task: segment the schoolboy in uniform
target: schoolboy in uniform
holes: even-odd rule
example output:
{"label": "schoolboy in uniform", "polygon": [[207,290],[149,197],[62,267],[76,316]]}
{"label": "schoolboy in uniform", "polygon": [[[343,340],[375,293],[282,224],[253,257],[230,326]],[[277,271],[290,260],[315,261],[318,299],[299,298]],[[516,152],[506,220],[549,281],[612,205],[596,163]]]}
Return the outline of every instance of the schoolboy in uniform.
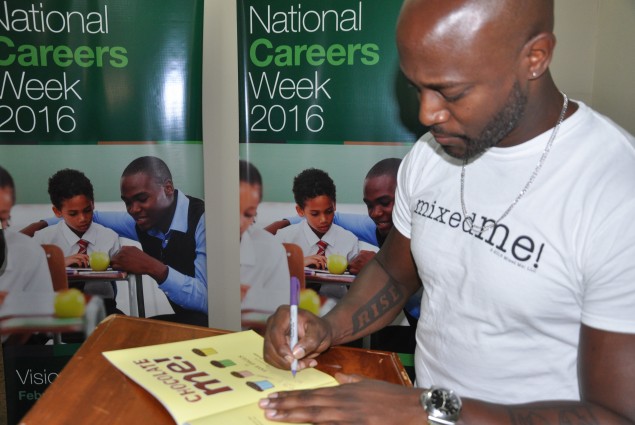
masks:
{"label": "schoolboy in uniform", "polygon": [[[52,209],[56,217],[63,219],[56,224],[43,229],[34,234],[34,239],[40,244],[53,244],[61,248],[65,256],[66,267],[89,267],[89,255],[93,252],[106,252],[110,258],[121,248],[118,236],[115,232],[93,221],[94,199],[94,191],[90,180],[80,171],[72,169],[64,169],[55,173],[48,181],[48,192],[53,205]],[[101,296],[109,313],[115,313],[114,301],[116,293],[116,287],[113,283],[109,285],[102,282],[82,282],[78,284],[72,283],[71,286],[76,286],[88,294]]]}
{"label": "schoolboy in uniform", "polygon": [[[333,223],[334,216],[336,209],[336,190],[334,182],[327,173],[322,170],[311,168],[303,171],[294,178],[293,189],[294,198],[298,215],[307,219],[301,223],[292,225],[278,231],[276,236],[280,241],[295,243],[301,247],[305,256],[304,263],[305,267],[314,267],[320,269],[327,269],[327,257],[332,254],[339,254],[351,259],[359,253],[359,246],[357,237],[349,231]],[[328,287],[321,287],[320,294],[340,299],[346,291],[345,287],[332,285]]]}

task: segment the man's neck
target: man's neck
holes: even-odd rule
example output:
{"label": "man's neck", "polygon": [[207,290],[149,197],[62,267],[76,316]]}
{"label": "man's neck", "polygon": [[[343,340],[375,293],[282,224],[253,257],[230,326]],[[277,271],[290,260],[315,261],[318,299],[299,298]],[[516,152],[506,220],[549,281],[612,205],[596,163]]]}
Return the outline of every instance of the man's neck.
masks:
{"label": "man's neck", "polygon": [[165,210],[163,218],[157,225],[156,228],[164,234],[168,232],[172,223],[175,213],[177,205],[178,194],[178,190],[174,190],[174,196],[172,202],[169,207]]}

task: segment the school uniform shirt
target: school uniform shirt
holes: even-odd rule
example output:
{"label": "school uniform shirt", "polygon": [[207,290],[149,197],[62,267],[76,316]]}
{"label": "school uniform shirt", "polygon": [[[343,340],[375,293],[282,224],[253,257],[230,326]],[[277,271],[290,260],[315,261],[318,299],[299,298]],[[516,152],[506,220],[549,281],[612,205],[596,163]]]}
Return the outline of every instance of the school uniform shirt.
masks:
{"label": "school uniform shirt", "polygon": [[[370,244],[377,247],[381,246],[379,245],[376,229],[376,224],[367,214],[343,213],[335,211],[333,223],[353,233],[359,240]],[[297,224],[307,220],[302,217],[296,215],[294,216],[284,218],[292,224]]]}
{"label": "school uniform shirt", "polygon": [[[333,223],[329,230],[320,238],[328,244],[325,250],[326,256],[333,254],[341,254],[350,259],[359,252],[359,245],[357,237],[351,232]],[[309,256],[317,254],[319,247],[317,244],[320,240],[306,221],[278,230],[276,237],[280,242],[285,242],[297,244],[301,247],[305,256]]]}
{"label": "school uniform shirt", "polygon": [[6,267],[0,278],[0,291],[10,292],[14,291],[37,292],[46,292],[53,293],[53,288],[52,281],[45,253],[41,246],[31,238],[19,232],[5,229],[4,233],[7,247],[6,259]]}
{"label": "school uniform shirt", "polygon": [[[34,240],[40,244],[52,244],[61,248],[65,257],[78,253],[80,247],[79,243],[80,239],[88,241],[87,254],[89,255],[93,252],[107,252],[110,258],[119,250],[120,246],[119,237],[114,231],[94,222],[90,226],[81,238],[74,233],[64,220],[52,226],[47,227],[39,231],[34,234]],[[106,285],[102,282],[86,282],[84,288],[85,293],[93,295],[99,295],[105,298],[114,298],[114,291],[111,285]]]}
{"label": "school uniform shirt", "polygon": [[277,307],[290,302],[290,277],[286,252],[282,244],[270,232],[252,226],[243,233],[240,243],[240,284],[251,286],[241,304],[243,310],[254,309],[273,313]]}

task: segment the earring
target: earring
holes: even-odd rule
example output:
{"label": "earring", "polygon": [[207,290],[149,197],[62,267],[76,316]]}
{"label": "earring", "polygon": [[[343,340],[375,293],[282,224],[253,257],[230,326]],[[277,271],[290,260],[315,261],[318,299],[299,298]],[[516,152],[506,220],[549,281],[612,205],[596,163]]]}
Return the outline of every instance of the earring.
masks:
{"label": "earring", "polygon": [[537,77],[537,73],[535,72],[536,71],[532,72],[532,77],[535,78]]}

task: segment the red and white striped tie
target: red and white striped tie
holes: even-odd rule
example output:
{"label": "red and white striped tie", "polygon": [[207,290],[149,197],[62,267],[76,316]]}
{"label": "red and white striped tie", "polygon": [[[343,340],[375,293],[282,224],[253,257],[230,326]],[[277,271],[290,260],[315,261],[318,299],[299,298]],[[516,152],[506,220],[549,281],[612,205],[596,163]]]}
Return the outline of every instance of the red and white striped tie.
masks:
{"label": "red and white striped tie", "polygon": [[318,249],[317,255],[325,256],[325,251],[328,244],[324,241],[322,240],[317,241]]}
{"label": "red and white striped tie", "polygon": [[87,248],[89,244],[89,243],[87,240],[81,239],[78,241],[79,247],[78,254],[87,254]]}

